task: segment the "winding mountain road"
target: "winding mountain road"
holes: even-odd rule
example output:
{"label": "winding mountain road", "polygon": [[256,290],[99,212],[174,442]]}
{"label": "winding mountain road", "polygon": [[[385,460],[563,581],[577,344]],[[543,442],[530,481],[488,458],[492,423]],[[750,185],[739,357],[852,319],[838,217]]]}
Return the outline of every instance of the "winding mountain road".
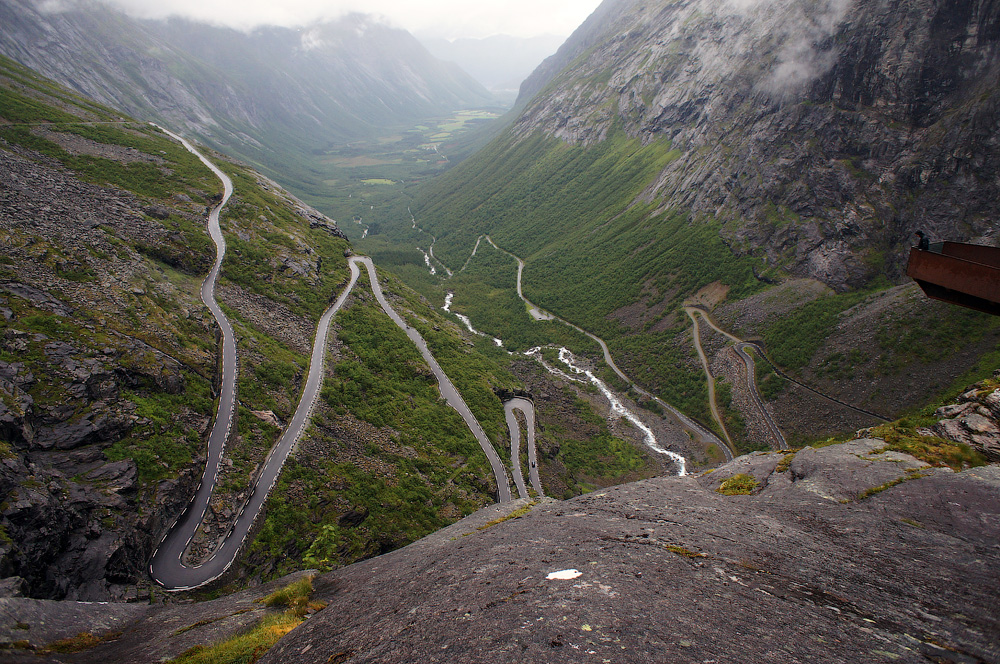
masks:
{"label": "winding mountain road", "polygon": [[763,354],[757,345],[745,342],[739,342],[734,346],[735,350],[745,364],[747,371],[747,389],[756,406],[762,415],[766,424],[777,442],[779,450],[788,450],[789,446],[783,434],[765,407],[756,384],[756,373],[754,360],[746,350],[751,349]]}
{"label": "winding mountain road", "polygon": [[210,233],[217,246],[217,260],[202,289],[202,298],[215,316],[223,331],[223,384],[218,414],[209,441],[205,474],[193,500],[171,528],[154,553],[149,570],[153,580],[170,590],[191,590],[216,580],[231,566],[247,538],[290,453],[307,425],[322,383],[327,338],[332,318],[344,304],[358,277],[357,268],[352,269],[350,282],[335,303],[325,311],[319,322],[312,351],[309,370],[298,406],[286,429],[269,454],[257,478],[252,491],[222,543],[207,561],[197,566],[185,565],[183,555],[202,522],[215,486],[225,445],[234,418],[237,365],[235,334],[215,300],[214,289],[226,248],[219,224],[219,214],[232,192],[232,184],[228,177],[183,139],[166,131],[198,157],[224,182],[226,192],[220,204],[212,210],[209,220]]}
{"label": "winding mountain road", "polygon": [[655,402],[663,409],[671,414],[677,423],[691,435],[701,445],[714,444],[722,450],[728,460],[732,460],[732,453],[726,443],[714,433],[682,412],[632,381],[615,363],[608,346],[604,340],[578,326],[539,307],[526,298],[522,289],[522,276],[525,264],[521,258],[497,246],[487,234],[485,238],[491,246],[514,259],[518,263],[517,283],[516,287],[518,295],[529,309],[529,314],[537,321],[559,321],[586,336],[598,344],[601,349],[606,363],[621,379],[627,383],[640,395]]}
{"label": "winding mountain road", "polygon": [[327,341],[331,321],[347,300],[360,275],[359,263],[366,267],[374,294],[383,309],[417,346],[437,377],[442,395],[461,415],[488,457],[497,482],[500,502],[510,502],[511,496],[506,471],[483,430],[454,386],[434,359],[421,336],[398,316],[384,297],[371,258],[351,257],[349,262],[350,276],[348,284],[332,306],[326,310],[319,321],[311,355],[310,366],[301,398],[292,419],[266,459],[249,496],[222,542],[209,559],[197,566],[186,565],[182,559],[204,518],[218,477],[223,454],[235,415],[237,366],[235,335],[231,326],[215,299],[215,287],[226,250],[218,216],[234,191],[231,180],[187,141],[173,133],[160,128],[194,154],[223,181],[225,195],[209,216],[209,230],[217,249],[216,262],[202,286],[202,298],[217,320],[223,335],[222,370],[222,386],[216,420],[209,438],[205,472],[194,497],[185,510],[169,529],[150,560],[149,573],[153,580],[168,590],[179,591],[201,587],[221,577],[232,565],[250,534],[254,524],[288,457],[308,424],[323,381]]}
{"label": "winding mountain road", "polygon": [[701,341],[700,327],[697,319],[691,308],[684,308],[692,323],[693,342],[707,379],[709,407],[713,417],[719,426],[731,451],[735,454],[736,450],[717,405],[715,381],[710,369],[707,357],[704,351]]}
{"label": "winding mountain road", "polygon": [[516,412],[520,411],[525,419],[527,434],[527,452],[529,463],[529,480],[537,495],[543,495],[537,464],[537,456],[535,442],[534,406],[530,400],[518,397],[504,403],[505,416],[511,438],[511,453],[514,481],[521,498],[529,498],[520,464],[520,438],[521,428],[516,416]]}
{"label": "winding mountain road", "polygon": [[378,302],[397,326],[401,328],[417,347],[439,381],[439,389],[446,402],[459,413],[479,443],[490,463],[498,486],[499,502],[508,502],[512,500],[508,477],[505,468],[492,444],[460,394],[430,352],[426,342],[416,329],[409,326],[395,311],[387,301],[379,284],[372,261],[367,257],[351,257],[350,264],[353,272],[359,262],[366,266],[373,292]]}
{"label": "winding mountain road", "polygon": [[758,352],[763,352],[754,344],[746,342],[719,327],[707,312],[699,307],[685,307],[685,311],[691,319],[694,326],[696,336],[695,343],[709,381],[711,405],[715,416],[719,419],[721,426],[721,418],[718,413],[714,395],[714,381],[712,377],[698,337],[698,324],[696,316],[700,316],[711,328],[734,343],[734,348],[746,367],[747,373],[746,388],[779,450],[788,450],[789,446],[783,434],[764,405],[756,384],[754,359],[746,352],[747,348],[754,349]]}
{"label": "winding mountain road", "polygon": [[201,289],[201,299],[216,319],[222,334],[222,381],[219,404],[214,425],[209,437],[205,472],[194,497],[184,512],[171,528],[155,552],[150,564],[150,573],[154,580],[169,589],[181,589],[200,585],[220,575],[224,569],[218,570],[213,566],[206,572],[210,577],[200,581],[200,575],[186,573],[181,558],[201,523],[208,506],[218,475],[226,442],[234,420],[236,397],[236,382],[238,367],[235,338],[231,325],[215,299],[215,287],[226,250],[226,245],[219,223],[219,213],[232,195],[233,185],[229,178],[186,140],[164,128],[153,125],[182,144],[186,149],[196,156],[224,183],[224,194],[219,204],[212,209],[209,217],[208,228],[217,250],[216,260]]}

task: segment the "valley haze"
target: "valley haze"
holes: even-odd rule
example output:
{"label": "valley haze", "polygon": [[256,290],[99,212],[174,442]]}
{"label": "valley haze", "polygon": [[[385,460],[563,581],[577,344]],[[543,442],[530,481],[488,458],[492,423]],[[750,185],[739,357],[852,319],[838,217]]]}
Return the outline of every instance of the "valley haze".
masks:
{"label": "valley haze", "polygon": [[[398,27],[442,39],[481,38],[504,34],[522,38],[550,34],[569,35],[600,4],[595,0],[507,0],[472,4],[458,0],[422,0],[416,3],[400,0],[289,0],[279,3],[262,0],[239,1],[221,0],[198,2],[187,0],[167,0],[151,3],[140,0],[101,0],[124,10],[135,17],[160,19],[179,17],[247,30],[263,26],[301,27],[313,23],[339,19],[350,13],[362,13],[378,16]],[[44,9],[59,11],[74,5],[76,0],[43,0],[38,4]]]}

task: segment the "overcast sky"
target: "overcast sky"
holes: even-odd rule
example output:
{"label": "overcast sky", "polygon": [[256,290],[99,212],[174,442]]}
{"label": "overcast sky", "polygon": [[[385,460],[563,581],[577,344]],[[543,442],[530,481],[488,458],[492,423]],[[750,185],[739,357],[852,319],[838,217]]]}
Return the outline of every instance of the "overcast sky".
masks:
{"label": "overcast sky", "polygon": [[264,24],[288,26],[299,26],[321,19],[336,18],[353,11],[380,15],[393,25],[424,35],[453,39],[461,37],[481,38],[500,33],[526,37],[546,34],[569,36],[599,4],[601,0],[156,0],[107,0],[134,15],[149,18],[161,18],[174,15],[245,29]]}

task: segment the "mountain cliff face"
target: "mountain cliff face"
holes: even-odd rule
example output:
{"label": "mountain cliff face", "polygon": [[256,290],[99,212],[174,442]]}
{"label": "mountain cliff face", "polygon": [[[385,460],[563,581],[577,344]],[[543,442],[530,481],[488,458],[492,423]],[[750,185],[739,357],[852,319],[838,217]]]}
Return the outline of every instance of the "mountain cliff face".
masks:
{"label": "mountain cliff face", "polygon": [[[891,415],[926,402],[996,363],[976,364],[996,348],[997,322],[928,303],[903,276],[903,264],[916,229],[942,239],[994,244],[1000,239],[1000,222],[994,202],[1000,198],[1000,94],[1000,3],[990,0],[955,2],[872,0],[701,0],[655,1],[609,0],[523,84],[516,118],[503,136],[417,193],[413,210],[422,227],[436,236],[435,256],[458,270],[483,234],[524,260],[523,290],[532,301],[606,339],[624,371],[679,408],[707,419],[704,375],[692,349],[690,323],[681,307],[708,292],[724,327],[745,339],[763,339],[776,364],[843,402]],[[872,424],[781,384],[765,398],[778,404],[783,426],[802,439]],[[409,218],[401,218],[399,236],[409,232]]]}
{"label": "mountain cliff face", "polygon": [[666,206],[725,221],[724,236],[735,252],[761,256],[799,276],[815,277],[838,289],[863,284],[878,274],[900,275],[899,249],[919,227],[949,239],[996,238],[1000,230],[995,210],[1000,149],[997,132],[1000,74],[1000,4],[989,0],[965,2],[870,0],[824,0],[820,2],[733,0],[650,2],[607,1],[573,38],[523,86],[521,103],[528,104],[512,130],[516,141],[539,131],[572,144],[595,145],[617,129],[643,141],[668,140],[681,155],[650,184],[644,196]]}
{"label": "mountain cliff face", "polygon": [[89,97],[141,118],[154,119],[228,152],[276,170],[311,150],[369,135],[381,128],[491,102],[490,93],[455,66],[436,60],[408,33],[381,24],[366,16],[353,15],[336,22],[300,29],[266,28],[249,33],[183,21],[137,21],[95,0],[80,0],[56,5],[28,0],[0,1],[0,52]]}

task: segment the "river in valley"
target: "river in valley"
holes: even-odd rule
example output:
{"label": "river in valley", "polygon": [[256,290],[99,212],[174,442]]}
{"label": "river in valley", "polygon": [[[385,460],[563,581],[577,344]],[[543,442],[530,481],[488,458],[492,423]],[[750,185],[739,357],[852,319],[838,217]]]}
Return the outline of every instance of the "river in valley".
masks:
{"label": "river in valley", "polygon": [[[518,266],[516,288],[519,298],[525,303],[528,313],[537,322],[559,322],[570,327],[594,341],[601,348],[606,364],[638,394],[658,404],[679,427],[686,431],[696,441],[704,445],[715,444],[730,461],[733,457],[730,447],[713,432],[661,399],[634,383],[615,363],[608,346],[604,340],[576,325],[532,303],[523,293],[522,282],[525,263],[521,258],[495,244],[489,234],[478,237],[469,257],[458,272],[463,272],[475,257],[483,240],[489,243],[493,248],[515,260]],[[551,373],[557,373],[562,377],[574,380],[570,375],[583,376],[607,399],[613,416],[623,417],[642,433],[644,442],[649,449],[668,458],[678,470],[678,474],[686,475],[686,461],[683,456],[667,449],[659,443],[653,430],[633,411],[626,406],[623,399],[589,369],[581,368],[576,359],[568,349],[559,347],[559,359],[566,366],[570,373],[555,369],[543,361],[543,366]],[[468,316],[452,311],[454,292],[448,291],[443,310],[456,316],[472,334],[491,339],[499,348],[504,348],[504,340],[489,335],[475,328]],[[431,261],[433,249],[433,244],[429,253],[423,251],[425,262],[432,275],[437,273]],[[534,349],[525,354],[541,361],[540,349]],[[420,232],[425,233],[417,224],[411,212],[412,227]],[[446,268],[449,278],[454,274]]]}
{"label": "river in valley", "polygon": [[[681,475],[686,475],[686,461],[683,456],[667,449],[658,443],[655,433],[635,412],[627,407],[621,398],[603,381],[590,370],[582,367],[576,357],[565,347],[558,348],[560,362],[565,365],[569,373],[555,368],[544,362],[539,346],[523,354],[537,360],[549,373],[565,380],[576,382],[588,382],[596,387],[608,402],[612,416],[623,418],[642,433],[644,443],[649,449],[670,459]],[[471,333],[490,339],[500,348],[505,347],[502,340],[488,335],[474,328],[468,316],[451,311],[454,293],[449,292],[446,297],[444,311],[451,313],[457,317]]]}

